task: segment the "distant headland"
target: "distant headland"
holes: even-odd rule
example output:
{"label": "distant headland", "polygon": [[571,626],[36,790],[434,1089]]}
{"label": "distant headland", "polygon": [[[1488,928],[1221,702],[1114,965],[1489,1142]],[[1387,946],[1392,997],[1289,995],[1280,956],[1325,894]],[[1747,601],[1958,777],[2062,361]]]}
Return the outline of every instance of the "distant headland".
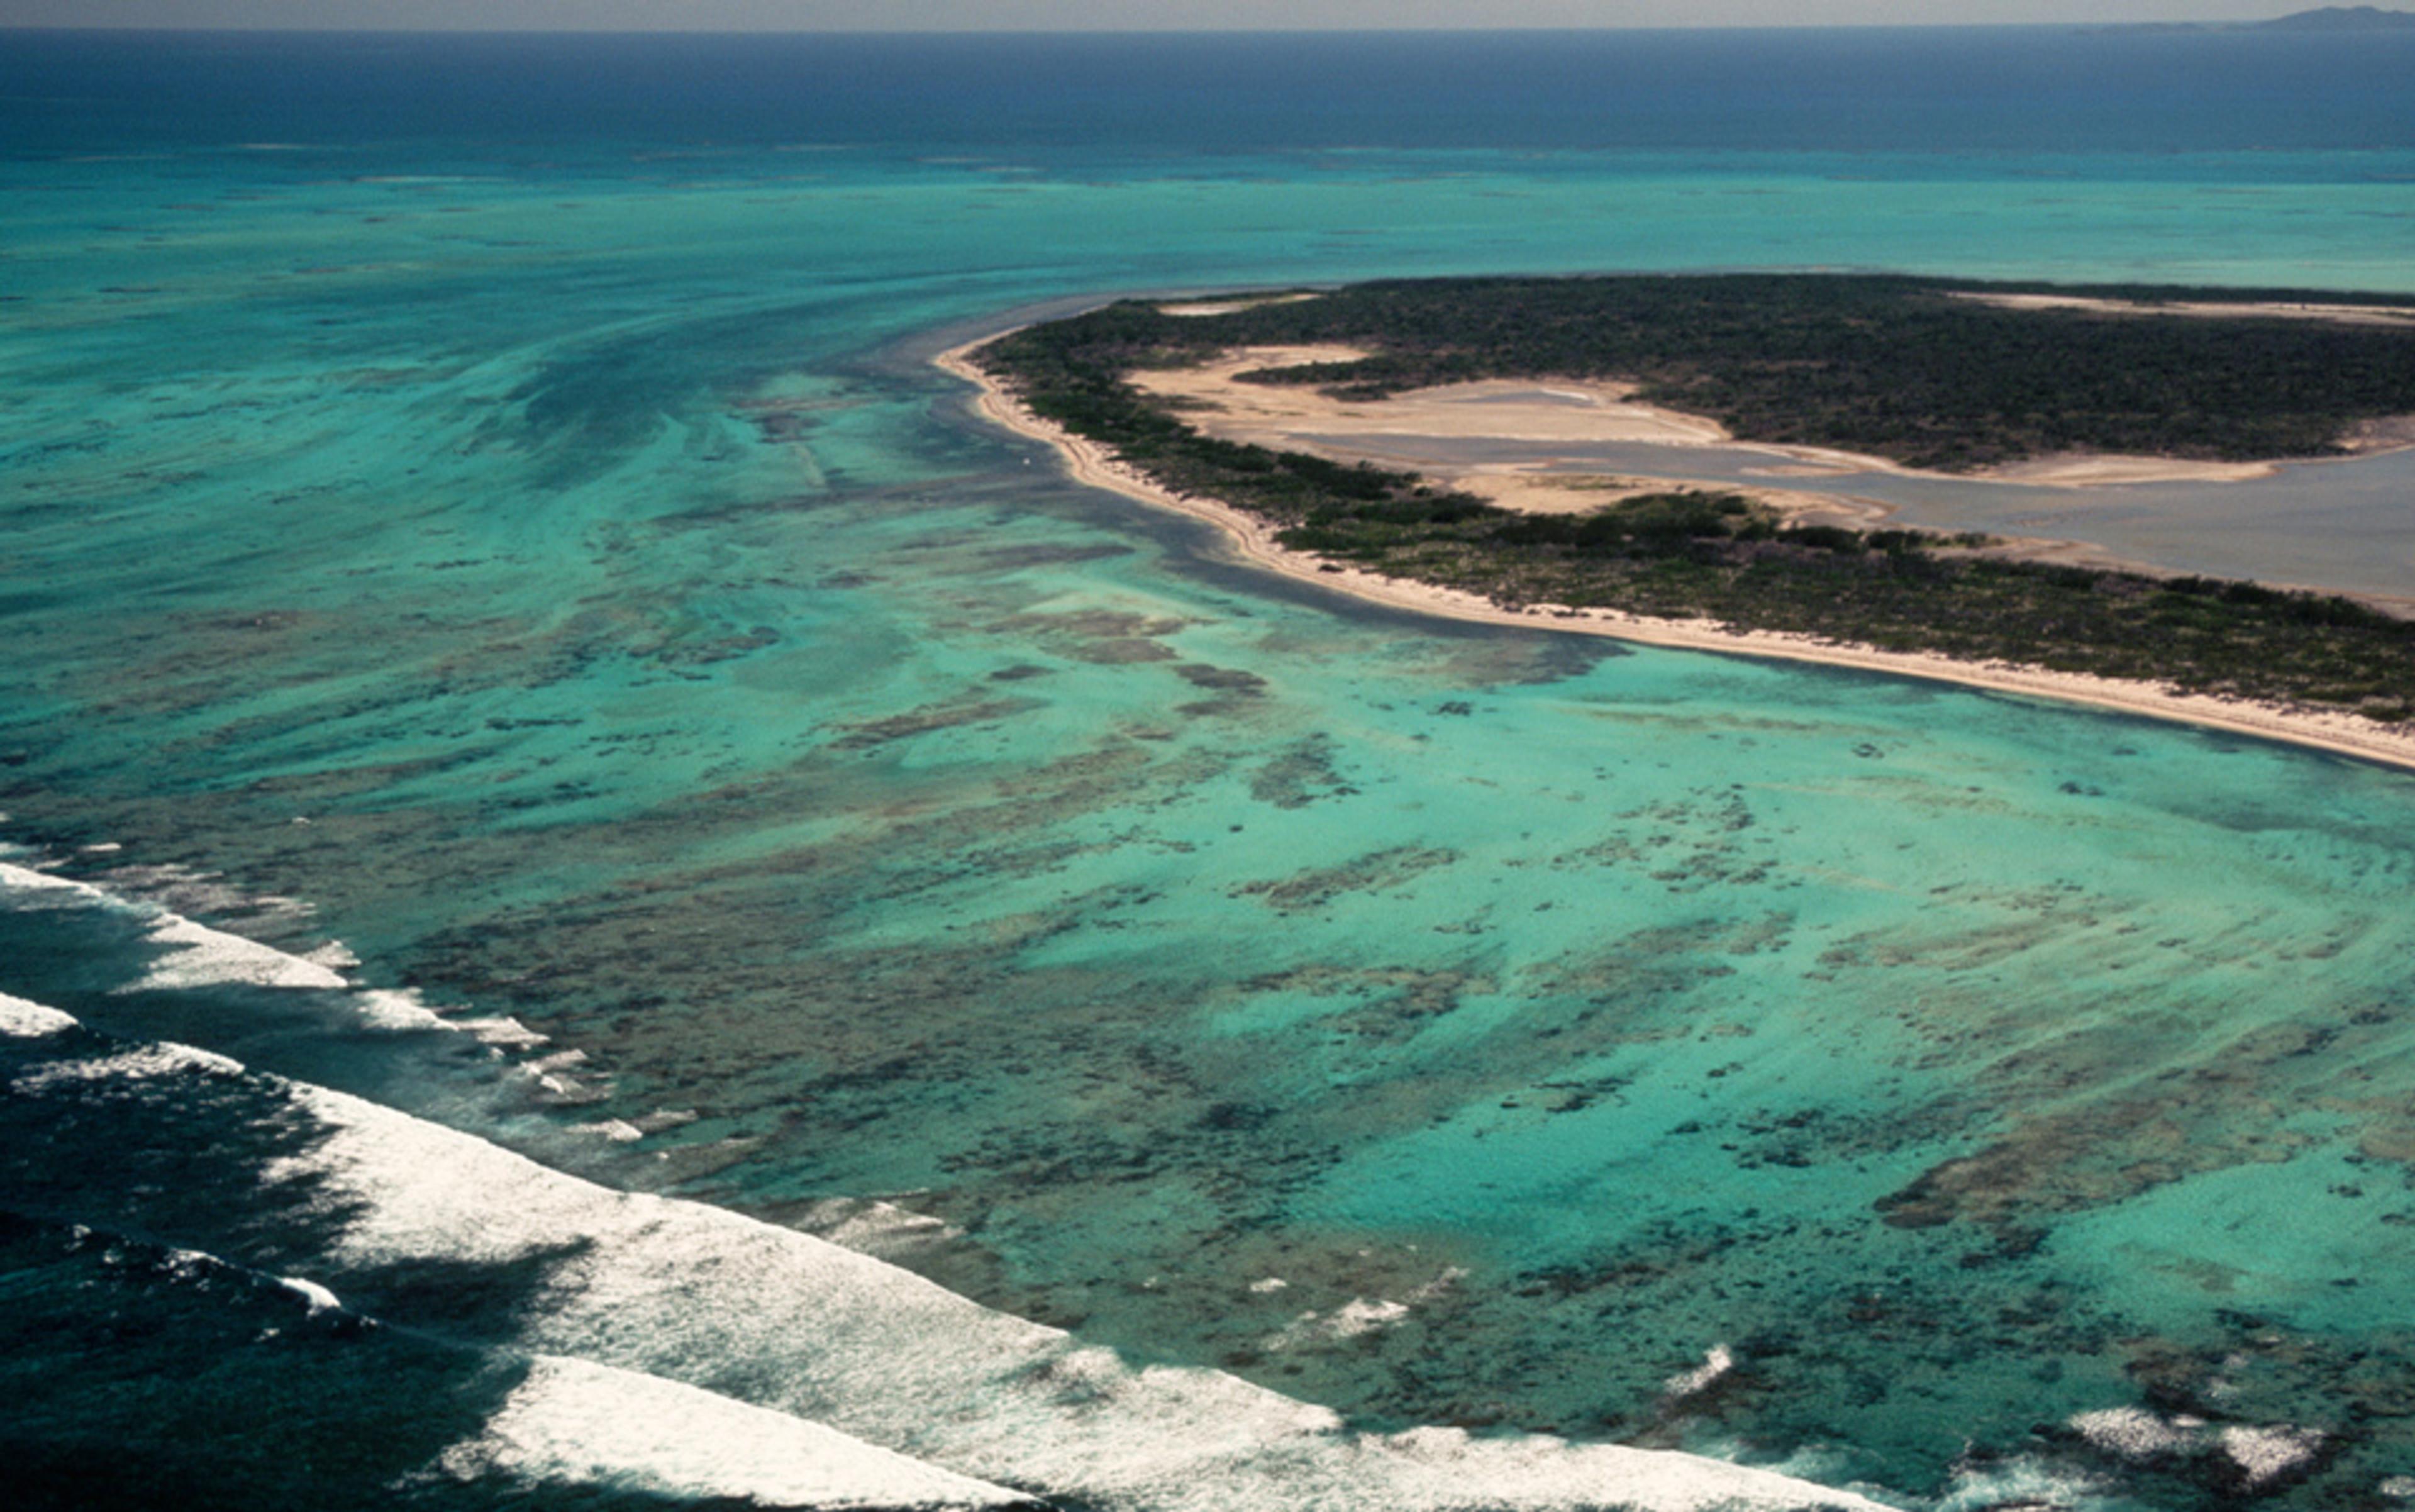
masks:
{"label": "distant headland", "polygon": [[2212,32],[2290,32],[2332,34],[2386,31],[2415,31],[2415,11],[2390,9],[2370,6],[2317,7],[2262,21],[2185,22],[2155,22],[2105,24],[2088,28],[2092,31],[2191,33]]}
{"label": "distant headland", "polygon": [[2415,11],[2385,9],[2370,6],[2329,7],[2296,12],[2252,25],[2264,30],[2322,31],[2415,30]]}

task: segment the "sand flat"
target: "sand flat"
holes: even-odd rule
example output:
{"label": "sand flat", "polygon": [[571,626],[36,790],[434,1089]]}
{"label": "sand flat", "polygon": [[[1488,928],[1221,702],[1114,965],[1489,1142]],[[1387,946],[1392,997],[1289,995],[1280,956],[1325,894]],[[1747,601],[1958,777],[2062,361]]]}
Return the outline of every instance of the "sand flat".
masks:
{"label": "sand flat", "polygon": [[1197,318],[1217,316],[1270,305],[1299,303],[1320,297],[1314,292],[1302,292],[1292,293],[1181,301],[1156,306],[1159,313],[1178,318]]}
{"label": "sand flat", "polygon": [[1146,393],[1181,402],[1185,419],[1209,435],[1238,442],[1307,450],[1320,436],[1339,433],[1559,442],[1634,442],[1702,445],[1732,443],[1734,439],[1715,421],[1633,401],[1634,384],[1565,380],[1492,380],[1412,390],[1379,400],[1338,399],[1311,385],[1274,385],[1238,382],[1242,373],[1317,363],[1353,363],[1372,354],[1362,348],[1322,346],[1244,347],[1198,367],[1137,371],[1129,380]]}
{"label": "sand flat", "polygon": [[2415,307],[2292,302],[2231,303],[2219,301],[2151,303],[2079,295],[1951,291],[1950,296],[2009,309],[2029,310],[2061,308],[2122,315],[2169,315],[2200,318],[2272,318],[2318,321],[2334,323],[2415,329]]}
{"label": "sand flat", "polygon": [[1459,471],[1426,470],[1448,487],[1474,495],[1497,507],[1522,514],[1563,515],[1587,514],[1628,499],[1681,488],[1739,495],[1772,509],[1790,523],[1838,525],[1855,529],[1881,528],[1893,510],[1874,501],[1712,480],[1558,471],[1550,464],[1488,464]]}
{"label": "sand flat", "polygon": [[[1582,514],[1640,494],[1688,486],[1741,493],[1803,521],[1868,526],[1887,513],[1882,506],[1829,496],[1671,476],[1565,471],[1550,446],[1629,442],[1685,446],[1734,445],[1733,438],[1714,420],[1632,401],[1635,384],[1555,379],[1489,380],[1418,389],[1373,401],[1337,398],[1312,385],[1274,385],[1241,382],[1242,373],[1310,364],[1356,362],[1371,354],[1366,350],[1336,344],[1238,348],[1199,367],[1135,371],[1128,381],[1147,394],[1174,401],[1187,423],[1220,440],[1418,471],[1505,509],[1536,514]],[[1442,455],[1446,443],[1464,440],[1527,442],[1539,449],[1531,461],[1469,464]],[[1842,475],[1850,467],[1810,468],[1819,475]]]}
{"label": "sand flat", "polygon": [[2143,456],[2076,453],[2048,456],[1983,470],[1970,476],[1985,480],[2072,487],[2110,487],[2146,483],[2181,482],[2230,483],[2274,476],[2279,467],[2273,462],[2221,462]]}

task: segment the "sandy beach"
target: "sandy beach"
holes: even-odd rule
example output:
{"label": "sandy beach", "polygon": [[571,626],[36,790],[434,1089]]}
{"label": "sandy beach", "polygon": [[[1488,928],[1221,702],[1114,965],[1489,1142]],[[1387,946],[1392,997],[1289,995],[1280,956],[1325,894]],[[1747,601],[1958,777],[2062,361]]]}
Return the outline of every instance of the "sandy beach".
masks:
{"label": "sandy beach", "polygon": [[2415,307],[2326,303],[2186,301],[2150,303],[2087,295],[1957,291],[1951,296],[2010,309],[2064,308],[2116,315],[2166,315],[2210,319],[2254,318],[2301,320],[2340,324],[2415,328]]}
{"label": "sandy beach", "polygon": [[934,359],[936,367],[976,386],[975,412],[992,423],[1057,449],[1075,480],[1217,526],[1238,561],[1389,606],[1459,621],[1597,635],[1649,645],[1817,664],[1911,677],[2176,721],[2415,770],[2415,734],[2344,712],[2179,692],[2154,683],[2091,677],[2003,663],[1971,663],[1935,655],[1897,652],[1788,633],[1732,630],[1709,621],[1658,619],[1606,610],[1539,605],[1510,607],[1456,590],[1373,574],[1282,546],[1272,525],[1216,499],[1173,493],[1108,456],[1102,448],[1034,415],[968,360],[993,335],[950,349]]}

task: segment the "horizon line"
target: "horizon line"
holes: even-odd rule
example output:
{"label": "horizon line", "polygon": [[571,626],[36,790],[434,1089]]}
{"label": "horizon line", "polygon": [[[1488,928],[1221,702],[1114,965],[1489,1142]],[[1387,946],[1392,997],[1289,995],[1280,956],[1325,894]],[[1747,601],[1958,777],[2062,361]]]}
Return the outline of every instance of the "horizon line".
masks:
{"label": "horizon line", "polygon": [[1169,37],[1453,35],[1516,33],[1580,35],[1623,32],[1763,32],[2058,29],[2099,30],[2257,30],[2287,16],[2250,20],[2052,20],[2020,21],[1835,22],[1793,23],[1610,24],[1578,26],[1517,22],[1478,25],[1339,26],[1323,25],[1213,27],[1196,26],[1057,27],[1053,26],[901,27],[617,26],[574,27],[453,25],[449,26],[216,24],[161,26],[137,23],[58,24],[0,21],[0,34],[200,36],[204,35],[360,36],[689,37]]}

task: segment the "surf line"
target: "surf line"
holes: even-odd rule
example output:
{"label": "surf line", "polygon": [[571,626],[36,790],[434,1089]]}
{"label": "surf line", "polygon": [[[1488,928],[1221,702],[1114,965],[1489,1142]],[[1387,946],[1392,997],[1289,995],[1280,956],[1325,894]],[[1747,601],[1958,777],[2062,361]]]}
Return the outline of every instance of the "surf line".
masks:
{"label": "surf line", "polygon": [[[615,1190],[543,1165],[487,1141],[339,1091],[262,1072],[207,1050],[119,1038],[43,1004],[0,996],[0,1045],[22,1069],[2,1085],[26,1099],[99,1097],[126,1103],[215,1097],[239,1083],[298,1141],[269,1167],[280,1216],[324,1235],[308,1252],[279,1257],[278,1281],[303,1309],[375,1290],[398,1266],[545,1267],[543,1295],[488,1345],[534,1364],[498,1418],[428,1467],[438,1476],[633,1475],[665,1485],[788,1501],[805,1479],[858,1504],[1019,1507],[1058,1494],[1115,1512],[1274,1512],[1347,1503],[1430,1512],[1463,1507],[1471,1484],[1505,1512],[1567,1512],[1613,1502],[1642,1511],[1885,1512],[1868,1499],[1786,1474],[1686,1452],[1426,1426],[1390,1433],[1354,1429],[1333,1412],[1205,1367],[1133,1363],[1064,1331],[994,1310],[868,1254],[684,1198]],[[728,1378],[753,1383],[742,1399],[714,1389]],[[656,1423],[653,1437],[630,1440],[631,1421]],[[726,1446],[753,1443],[760,1452],[739,1463]],[[407,1313],[380,1313],[386,1325],[411,1326]]]}

